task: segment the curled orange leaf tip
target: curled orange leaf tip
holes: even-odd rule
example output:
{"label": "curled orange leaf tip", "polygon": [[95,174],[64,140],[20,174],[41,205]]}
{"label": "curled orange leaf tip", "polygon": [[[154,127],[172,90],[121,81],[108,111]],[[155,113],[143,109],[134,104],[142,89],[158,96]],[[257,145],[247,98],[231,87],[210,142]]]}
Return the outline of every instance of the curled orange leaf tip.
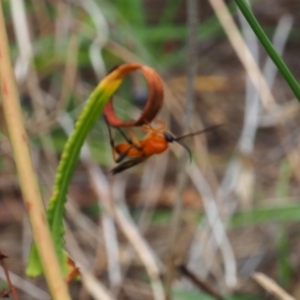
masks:
{"label": "curled orange leaf tip", "polygon": [[139,126],[150,123],[154,119],[161,108],[162,107],[164,94],[163,89],[163,84],[161,79],[157,72],[153,69],[147,66],[137,63],[128,63],[119,66],[113,69],[107,76],[104,80],[111,81],[120,81],[129,73],[136,70],[140,70],[143,74],[146,80],[148,87],[149,94],[147,102],[140,116],[137,120],[123,121],[118,118],[115,112],[113,104],[112,97],[106,105],[104,109],[104,115],[109,125],[113,127],[126,127]]}

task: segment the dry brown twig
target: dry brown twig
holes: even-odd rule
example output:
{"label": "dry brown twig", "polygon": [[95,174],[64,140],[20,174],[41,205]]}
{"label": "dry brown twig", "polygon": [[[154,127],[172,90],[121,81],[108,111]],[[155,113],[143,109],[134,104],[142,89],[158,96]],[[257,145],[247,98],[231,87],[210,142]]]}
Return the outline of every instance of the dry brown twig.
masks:
{"label": "dry brown twig", "polygon": [[224,298],[211,286],[206,282],[202,280],[187,268],[186,266],[182,265],[178,267],[181,273],[189,279],[197,286],[202,290],[203,290],[208,294],[209,294],[215,298],[217,300],[224,300]]}
{"label": "dry brown twig", "polygon": [[[197,0],[188,0],[187,5],[188,35],[187,42],[188,46],[187,53],[187,88],[186,95],[187,97],[185,109],[185,120],[184,129],[190,128],[190,121],[193,114],[195,97],[194,96],[194,82],[197,75],[197,39],[198,13],[198,7]],[[175,202],[172,221],[172,229],[170,233],[170,241],[166,275],[166,298],[171,300],[171,287],[175,274],[175,267],[174,256],[176,245],[178,241],[178,234],[181,226],[180,221],[181,223],[183,200],[183,195],[187,182],[187,174],[183,171],[187,158],[183,155],[178,165],[179,171],[177,178],[177,195],[175,198]]]}
{"label": "dry brown twig", "polygon": [[67,287],[62,275],[55,251],[47,222],[43,205],[36,177],[32,162],[28,139],[25,130],[20,106],[18,98],[18,93],[9,53],[8,39],[6,34],[4,17],[2,7],[2,2],[0,2],[0,68],[1,92],[3,108],[8,129],[20,182],[25,204],[30,218],[33,234],[35,239],[49,288],[54,299],[62,299],[66,300],[70,299]]}
{"label": "dry brown twig", "polygon": [[[49,294],[38,287],[34,284],[27,280],[22,278],[16,274],[12,272],[10,272],[10,277],[13,284],[18,290],[23,292],[29,295],[30,299],[46,300],[50,300],[51,298]],[[6,279],[4,271],[0,267],[0,278],[5,280]]]}
{"label": "dry brown twig", "polygon": [[224,1],[222,0],[209,0],[209,1],[215,12],[223,28],[227,35],[229,40],[237,55],[247,72],[249,77],[250,78],[261,97],[263,104],[266,108],[271,107],[276,104],[275,100],[256,62],[247,46],[244,41],[228,10]]}
{"label": "dry brown twig", "polygon": [[295,298],[290,295],[279,286],[275,281],[264,274],[262,273],[257,272],[252,275],[253,279],[259,284],[266,290],[270,293],[276,297],[281,300],[296,300]]}
{"label": "dry brown twig", "polygon": [[0,252],[0,264],[3,269],[5,273],[6,279],[10,289],[11,294],[12,293],[14,300],[18,300],[19,298],[14,286],[11,281],[8,269],[7,268],[4,261],[8,257],[1,252],[1,249]]}
{"label": "dry brown twig", "polygon": [[16,64],[16,75],[18,82],[25,81],[29,93],[32,100],[32,104],[34,109],[34,116],[37,122],[44,119],[46,115],[46,113],[43,101],[42,92],[39,86],[39,80],[38,75],[35,69],[32,64],[33,53],[33,49],[28,26],[26,15],[25,5],[23,0],[18,0],[16,1],[12,1],[11,4],[14,29],[17,40],[18,47],[20,54]]}
{"label": "dry brown twig", "polygon": [[77,263],[76,263],[80,272],[82,282],[84,286],[88,292],[94,299],[99,300],[113,300],[115,299],[109,290],[91,273],[89,265],[87,259],[85,255],[80,248],[76,239],[70,229],[66,226],[66,241],[67,247]]}
{"label": "dry brown twig", "polygon": [[[88,170],[94,190],[102,201],[102,203],[106,210],[113,216],[119,227],[123,232],[126,237],[135,249],[140,258],[144,265],[149,276],[153,291],[154,299],[160,300],[163,299],[163,288],[159,277],[160,271],[154,256],[151,250],[145,240],[141,236],[137,228],[133,223],[123,211],[119,205],[114,203],[112,196],[109,190],[107,190],[108,185],[105,178],[102,173],[100,169],[96,167],[93,163],[86,161],[87,165],[89,162]],[[114,190],[119,190],[115,188]]]}

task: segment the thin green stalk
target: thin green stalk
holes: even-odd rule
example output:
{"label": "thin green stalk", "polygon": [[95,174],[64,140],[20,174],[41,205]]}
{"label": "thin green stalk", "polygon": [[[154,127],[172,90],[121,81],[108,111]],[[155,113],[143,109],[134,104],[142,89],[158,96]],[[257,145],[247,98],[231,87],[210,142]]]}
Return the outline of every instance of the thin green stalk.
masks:
{"label": "thin green stalk", "polygon": [[67,287],[62,275],[49,230],[34,168],[32,162],[28,139],[24,126],[22,118],[22,114],[19,102],[19,98],[16,86],[9,53],[8,41],[5,28],[5,24],[1,0],[0,5],[0,87],[3,109],[9,134],[10,140],[19,177],[24,202],[28,212],[34,238],[44,271],[49,289],[54,300],[69,300],[70,298]]}
{"label": "thin green stalk", "polygon": [[259,24],[257,20],[245,0],[234,0],[254,32],[257,37],[263,46],[270,57],[278,68],[280,72],[287,82],[294,93],[294,94],[300,103],[300,87],[297,81],[291,72],[270,41]]}

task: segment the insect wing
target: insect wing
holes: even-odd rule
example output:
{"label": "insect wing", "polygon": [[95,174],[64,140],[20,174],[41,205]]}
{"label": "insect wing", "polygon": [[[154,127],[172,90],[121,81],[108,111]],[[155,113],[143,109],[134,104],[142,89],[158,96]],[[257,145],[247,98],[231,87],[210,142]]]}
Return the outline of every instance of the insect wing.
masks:
{"label": "insect wing", "polygon": [[132,167],[137,165],[141,163],[147,159],[147,157],[138,157],[124,162],[120,164],[111,170],[111,173],[114,175]]}

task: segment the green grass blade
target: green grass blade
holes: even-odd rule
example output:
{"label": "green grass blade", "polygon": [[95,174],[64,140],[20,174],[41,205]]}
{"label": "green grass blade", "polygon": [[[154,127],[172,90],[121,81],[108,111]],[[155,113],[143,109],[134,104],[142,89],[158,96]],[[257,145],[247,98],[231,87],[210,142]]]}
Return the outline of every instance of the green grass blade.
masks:
{"label": "green grass blade", "polygon": [[[180,0],[167,0],[165,6],[165,8],[159,21],[158,26],[159,28],[164,25],[167,24],[171,24],[174,19],[177,12],[180,7],[182,1]],[[174,25],[173,23],[172,25]]]}
{"label": "green grass blade", "polygon": [[248,211],[237,213],[233,216],[230,223],[231,227],[236,228],[255,225],[270,222],[300,222],[300,205],[297,203],[293,204],[288,204],[277,206],[272,206],[256,208],[252,211]]}
{"label": "green grass blade", "polygon": [[294,94],[300,103],[300,87],[298,83],[293,75],[283,60],[279,55],[259,24],[257,20],[245,0],[234,0],[249,24],[257,37],[263,46],[270,57],[278,68],[282,75],[285,79],[294,93]]}
{"label": "green grass blade", "polygon": [[287,233],[283,224],[280,224],[278,229],[277,230],[277,269],[279,280],[280,285],[286,288],[291,281],[293,274],[293,270],[292,263],[290,259],[290,248],[289,241]]}
{"label": "green grass blade", "polygon": [[[101,82],[92,93],[85,106],[75,125],[75,129],[65,145],[59,165],[56,174],[53,193],[48,206],[47,213],[47,217],[53,240],[63,271],[66,274],[68,267],[66,263],[67,257],[65,252],[63,251],[64,241],[63,237],[64,233],[63,219],[65,210],[64,208],[67,198],[68,189],[80,152],[82,146],[89,132],[96,122],[104,107],[121,82],[121,79],[108,86]],[[36,249],[33,243],[29,259],[26,273],[30,276],[35,277],[39,275],[43,272]]]}

